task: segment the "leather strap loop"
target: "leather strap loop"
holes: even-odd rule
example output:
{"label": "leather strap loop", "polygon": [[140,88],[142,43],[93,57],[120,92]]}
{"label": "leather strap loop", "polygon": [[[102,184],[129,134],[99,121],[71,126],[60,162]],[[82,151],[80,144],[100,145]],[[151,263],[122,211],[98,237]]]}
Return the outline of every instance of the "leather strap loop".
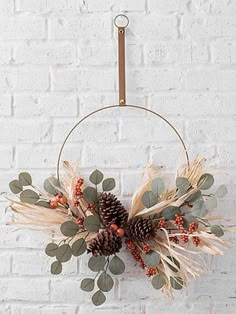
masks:
{"label": "leather strap loop", "polygon": [[125,68],[125,28],[123,27],[118,27],[118,56],[119,76],[119,105],[121,106],[125,106],[126,104],[126,87]]}

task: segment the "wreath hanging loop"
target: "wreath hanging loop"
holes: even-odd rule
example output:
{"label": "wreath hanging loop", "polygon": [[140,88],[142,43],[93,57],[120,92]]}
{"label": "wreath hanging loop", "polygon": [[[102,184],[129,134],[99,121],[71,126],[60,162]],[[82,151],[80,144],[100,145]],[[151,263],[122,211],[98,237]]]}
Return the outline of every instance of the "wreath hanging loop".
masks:
{"label": "wreath hanging loop", "polygon": [[96,110],[90,113],[77,122],[72,128],[66,136],[62,144],[57,161],[57,177],[60,181],[60,172],[61,156],[65,145],[68,139],[75,129],[83,122],[100,111],[107,110],[119,107],[128,107],[140,110],[143,110],[152,114],[158,117],[164,121],[167,125],[171,127],[171,128],[177,136],[181,143],[184,151],[188,168],[190,168],[190,164],[189,157],[187,150],[186,145],[183,139],[180,134],[170,121],[163,116],[159,113],[141,106],[137,105],[131,105],[126,103],[126,79],[125,56],[125,30],[129,24],[129,20],[127,16],[123,14],[118,14],[114,19],[114,24],[118,30],[118,68],[119,90],[119,105],[110,105]]}

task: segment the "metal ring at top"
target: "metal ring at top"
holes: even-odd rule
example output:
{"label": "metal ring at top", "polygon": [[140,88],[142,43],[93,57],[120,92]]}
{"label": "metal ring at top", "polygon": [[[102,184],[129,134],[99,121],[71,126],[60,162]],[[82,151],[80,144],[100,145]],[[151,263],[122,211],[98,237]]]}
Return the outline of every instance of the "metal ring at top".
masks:
{"label": "metal ring at top", "polygon": [[[129,20],[127,16],[123,14],[121,14],[117,15],[114,19],[114,25],[118,28],[126,28],[128,26],[129,22]],[[117,23],[117,19],[119,18],[121,17],[125,18],[126,22],[124,25],[118,25]]]}

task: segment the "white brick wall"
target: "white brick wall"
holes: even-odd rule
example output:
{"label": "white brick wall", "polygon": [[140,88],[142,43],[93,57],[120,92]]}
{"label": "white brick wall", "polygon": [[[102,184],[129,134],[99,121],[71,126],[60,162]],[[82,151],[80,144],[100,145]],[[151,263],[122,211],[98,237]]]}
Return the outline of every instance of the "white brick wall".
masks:
{"label": "white brick wall", "polygon": [[[215,173],[222,173],[216,178],[218,183],[225,181],[229,191],[227,198],[219,203],[218,212],[234,217],[236,209],[236,104],[236,1],[219,0],[0,0],[0,179],[0,191],[6,191],[8,182],[22,169],[31,170],[36,182],[40,185],[46,174],[55,173],[57,155],[65,134],[79,118],[93,110],[117,102],[117,39],[112,20],[117,13],[124,12],[129,16],[130,25],[127,31],[127,99],[129,103],[145,106],[162,114],[173,122],[185,139],[191,156],[200,153],[209,159],[209,163]],[[153,290],[141,271],[133,267],[133,260],[125,257],[128,267],[126,276],[116,281],[115,288],[109,295],[107,304],[103,308],[94,309],[87,295],[79,289],[81,277],[86,276],[85,258],[71,261],[65,268],[63,275],[57,278],[50,275],[48,259],[42,251],[50,236],[38,232],[26,231],[4,226],[3,219],[0,228],[0,314],[81,314],[94,312],[104,314],[149,314],[178,312],[196,314],[234,314],[236,309],[235,277],[236,272],[235,247],[224,256],[208,260],[209,274],[202,279],[192,283],[187,290],[177,294],[173,304],[164,299],[161,293]],[[87,174],[95,166],[104,170],[107,175],[115,176],[119,182],[116,190],[126,202],[137,185],[138,174],[147,160],[166,166],[172,177],[177,162],[182,153],[181,148],[175,136],[162,121],[148,115],[143,111],[122,108],[102,112],[91,118],[72,135],[63,155],[63,159],[80,160]],[[0,202],[3,213],[5,204]]]}

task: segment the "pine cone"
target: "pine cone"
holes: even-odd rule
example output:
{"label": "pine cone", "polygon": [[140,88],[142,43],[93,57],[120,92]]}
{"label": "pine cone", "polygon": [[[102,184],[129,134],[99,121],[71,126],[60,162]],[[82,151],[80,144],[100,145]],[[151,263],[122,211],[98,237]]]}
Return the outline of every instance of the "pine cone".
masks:
{"label": "pine cone", "polygon": [[116,196],[110,193],[102,193],[100,199],[99,203],[100,209],[100,216],[103,223],[106,228],[110,228],[111,224],[115,224],[119,227],[123,227],[126,222],[127,222],[128,218],[128,214],[127,212],[121,203],[117,198]]}
{"label": "pine cone", "polygon": [[108,230],[104,230],[97,234],[96,238],[93,239],[90,244],[88,249],[88,253],[91,253],[95,256],[101,255],[102,256],[109,256],[119,252],[122,246],[122,239],[112,232],[113,231]]}
{"label": "pine cone", "polygon": [[127,236],[131,239],[139,241],[149,240],[155,236],[155,229],[151,221],[147,219],[145,219],[141,217],[142,218],[139,218],[133,219],[128,222],[128,225],[126,231]]}

